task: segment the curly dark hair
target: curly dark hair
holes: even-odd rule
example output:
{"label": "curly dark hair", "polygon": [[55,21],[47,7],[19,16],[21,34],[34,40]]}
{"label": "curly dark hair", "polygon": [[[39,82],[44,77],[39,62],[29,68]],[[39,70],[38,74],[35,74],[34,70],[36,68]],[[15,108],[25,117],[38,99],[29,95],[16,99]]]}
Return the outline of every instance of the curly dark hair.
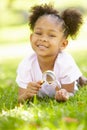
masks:
{"label": "curly dark hair", "polygon": [[31,30],[35,30],[34,29],[35,24],[38,19],[39,18],[44,15],[54,15],[56,18],[57,16],[59,21],[57,22],[62,22],[62,27],[64,31],[64,35],[67,37],[69,36],[74,39],[77,35],[82,24],[83,23],[82,14],[76,9],[69,8],[62,12],[60,16],[59,13],[59,11],[52,6],[54,5],[47,4],[49,5],[45,4],[43,5],[42,3],[42,5],[38,5],[31,7],[30,13],[31,13],[29,16],[29,25]]}
{"label": "curly dark hair", "polygon": [[67,9],[63,12],[61,16],[64,21],[66,26],[67,26],[68,30],[66,30],[66,34],[69,35],[74,39],[77,35],[82,24],[83,24],[83,20],[81,12],[79,10],[72,8],[68,8],[70,9]]}

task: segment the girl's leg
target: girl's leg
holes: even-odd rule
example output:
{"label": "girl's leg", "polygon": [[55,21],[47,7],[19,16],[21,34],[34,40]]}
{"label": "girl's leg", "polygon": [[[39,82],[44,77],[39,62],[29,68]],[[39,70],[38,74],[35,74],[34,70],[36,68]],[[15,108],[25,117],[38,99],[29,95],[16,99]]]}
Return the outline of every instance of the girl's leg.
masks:
{"label": "girl's leg", "polygon": [[83,76],[81,76],[77,81],[79,87],[82,87],[87,85],[87,78]]}

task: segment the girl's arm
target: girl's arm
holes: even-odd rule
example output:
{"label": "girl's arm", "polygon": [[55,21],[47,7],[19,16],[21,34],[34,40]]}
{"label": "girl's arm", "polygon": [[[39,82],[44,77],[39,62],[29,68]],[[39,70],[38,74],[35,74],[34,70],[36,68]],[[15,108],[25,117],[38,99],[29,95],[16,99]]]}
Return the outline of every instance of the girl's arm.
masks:
{"label": "girl's arm", "polygon": [[18,102],[22,102],[26,100],[30,97],[32,96],[29,96],[29,94],[27,94],[27,89],[22,89],[24,88],[19,87],[18,92]]}
{"label": "girl's arm", "polygon": [[75,82],[74,82],[70,84],[62,84],[62,88],[67,90],[67,92],[74,93],[74,88]]}
{"label": "girl's arm", "polygon": [[18,102],[22,102],[28,99],[29,99],[38,93],[38,92],[41,87],[41,83],[39,82],[30,82],[27,87],[26,89],[19,87],[18,94]]}

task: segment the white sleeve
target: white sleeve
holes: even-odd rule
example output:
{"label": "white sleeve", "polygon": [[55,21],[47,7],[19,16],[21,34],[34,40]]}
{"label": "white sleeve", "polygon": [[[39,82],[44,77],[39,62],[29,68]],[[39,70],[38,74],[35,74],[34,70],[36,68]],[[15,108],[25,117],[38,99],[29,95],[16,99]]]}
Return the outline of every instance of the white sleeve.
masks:
{"label": "white sleeve", "polygon": [[65,65],[64,63],[64,68],[61,72],[61,83],[64,84],[69,84],[75,81],[81,76],[82,76],[82,74],[75,62],[71,56],[69,56],[66,60]]}
{"label": "white sleeve", "polygon": [[31,76],[30,70],[29,70],[27,65],[26,67],[27,63],[25,61],[21,63],[20,63],[17,70],[17,74],[16,81],[19,87],[23,88],[27,88],[28,83],[32,81]]}

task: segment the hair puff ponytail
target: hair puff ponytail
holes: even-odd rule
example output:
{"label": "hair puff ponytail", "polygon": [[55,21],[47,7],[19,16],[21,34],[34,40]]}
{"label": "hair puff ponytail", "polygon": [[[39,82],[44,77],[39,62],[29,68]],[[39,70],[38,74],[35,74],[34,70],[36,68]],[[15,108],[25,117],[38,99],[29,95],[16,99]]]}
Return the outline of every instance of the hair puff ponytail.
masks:
{"label": "hair puff ponytail", "polygon": [[79,13],[81,12],[75,9],[70,8],[68,9],[67,9],[63,12],[61,16],[64,21],[66,26],[67,26],[68,30],[68,35],[73,39],[76,37],[79,31],[80,27],[81,26],[83,22],[82,15],[83,14]]}

